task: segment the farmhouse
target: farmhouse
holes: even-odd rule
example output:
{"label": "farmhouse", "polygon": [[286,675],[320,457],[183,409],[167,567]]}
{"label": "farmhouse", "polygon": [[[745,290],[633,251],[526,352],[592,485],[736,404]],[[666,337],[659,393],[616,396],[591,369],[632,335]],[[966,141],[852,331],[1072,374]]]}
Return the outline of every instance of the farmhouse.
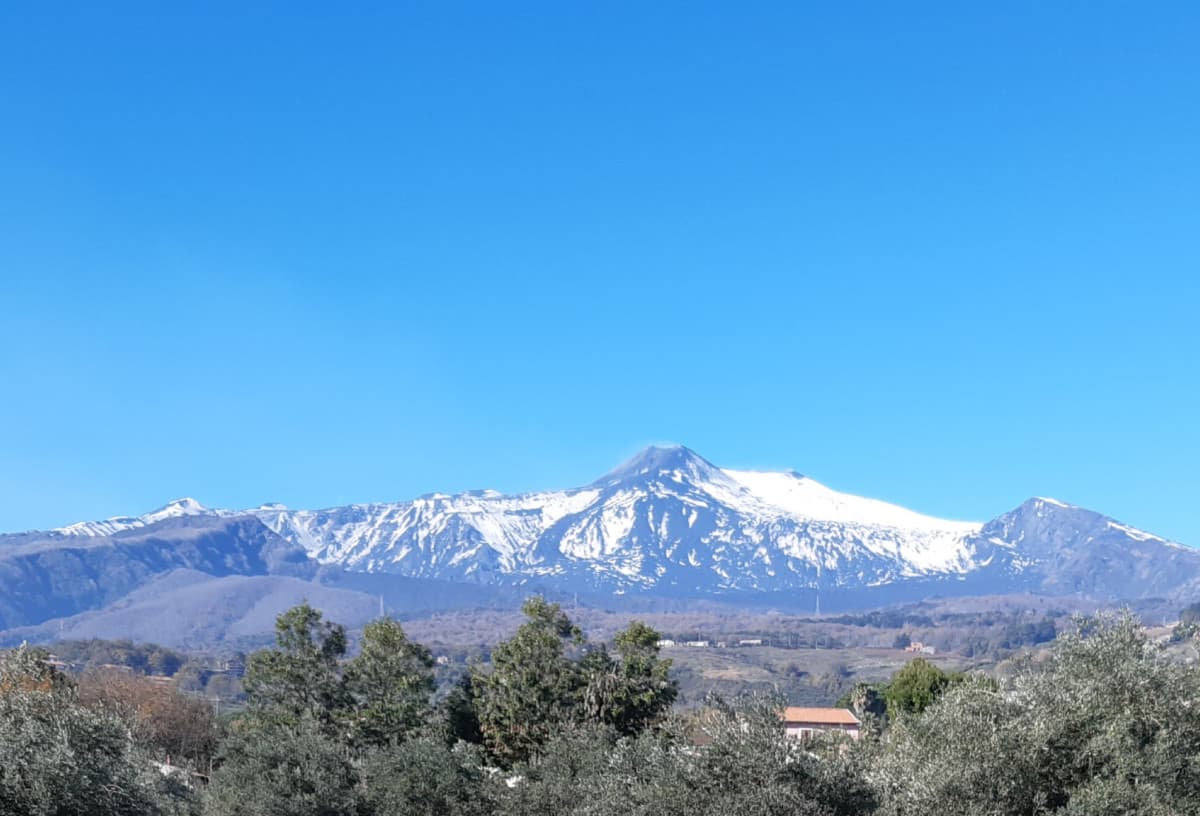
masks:
{"label": "farmhouse", "polygon": [[799,739],[809,738],[819,733],[834,732],[846,733],[851,739],[858,739],[860,735],[860,722],[850,710],[839,708],[822,708],[786,707],[783,711],[782,717],[787,736]]}

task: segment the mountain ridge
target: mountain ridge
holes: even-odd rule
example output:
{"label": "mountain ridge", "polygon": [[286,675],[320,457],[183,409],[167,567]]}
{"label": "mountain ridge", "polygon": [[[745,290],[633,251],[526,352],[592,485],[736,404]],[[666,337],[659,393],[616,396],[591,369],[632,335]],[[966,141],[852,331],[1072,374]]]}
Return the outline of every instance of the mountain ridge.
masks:
{"label": "mountain ridge", "polygon": [[511,609],[530,593],[628,609],[714,604],[727,608],[801,612],[863,609],[939,597],[1029,594],[1082,598],[1099,605],[1152,599],[1193,600],[1200,594],[1200,552],[1057,499],[1034,497],[986,522],[939,519],[882,501],[840,492],[795,471],[757,471],[722,468],[681,446],[645,450],[590,483],[575,488],[508,494],[490,490],[426,494],[414,499],[302,511],[271,502],[243,510],[209,508],[187,496],[144,514],[0,536],[0,642],[71,636],[150,637],[172,643],[263,637],[274,614],[303,597],[359,623],[384,604],[390,613],[420,614],[459,609]]}
{"label": "mountain ridge", "polygon": [[[208,509],[192,498],[177,499],[146,515],[72,524],[48,533],[66,538],[115,535],[171,519],[252,517],[315,561],[352,571],[488,584],[524,585],[537,581],[576,591],[623,593],[663,590],[701,593],[860,589],[912,581],[961,581],[981,575],[1001,575],[1014,584],[1028,584],[1027,573],[1049,563],[1067,567],[1084,558],[1087,542],[1103,540],[1106,552],[1129,551],[1177,550],[1189,569],[1195,550],[1054,499],[1036,497],[986,523],[940,519],[889,503],[834,490],[797,472],[723,469],[682,445],[648,447],[589,484],[573,488],[510,494],[481,489],[457,494],[431,493],[407,501],[355,504],[317,510],[294,510],[275,503],[244,510]],[[1085,581],[1076,576],[1067,584],[1108,587],[1108,581]],[[1057,520],[1049,524],[1036,522],[1049,513]],[[1073,549],[1069,559],[1054,547]]]}

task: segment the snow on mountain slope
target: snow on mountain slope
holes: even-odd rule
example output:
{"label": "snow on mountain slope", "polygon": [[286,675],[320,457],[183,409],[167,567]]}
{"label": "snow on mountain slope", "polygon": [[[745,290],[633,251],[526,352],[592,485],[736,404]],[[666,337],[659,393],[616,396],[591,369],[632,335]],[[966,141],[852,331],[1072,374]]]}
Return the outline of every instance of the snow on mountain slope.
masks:
{"label": "snow on mountain slope", "polygon": [[268,527],[305,547],[315,558],[359,571],[386,571],[426,577],[468,577],[479,571],[514,572],[527,558],[527,551],[540,535],[566,515],[577,512],[596,498],[596,491],[583,490],[506,496],[489,490],[455,495],[435,494],[404,503],[356,505],[320,511],[252,510]]}
{"label": "snow on mountain slope", "polygon": [[92,537],[105,536],[131,529],[141,528],[167,519],[185,516],[231,516],[237,514],[233,511],[208,509],[193,498],[185,497],[168,502],[161,508],[136,517],[114,517],[100,521],[80,522],[52,530],[50,532],[66,536],[85,536]]}
{"label": "snow on mountain slope", "polygon": [[905,529],[954,532],[959,533],[976,530],[980,525],[974,522],[949,521],[920,514],[899,506],[876,500],[835,491],[807,477],[792,472],[766,472],[724,469],[722,472],[737,482],[756,498],[787,513],[815,520],[847,523],[868,524]]}
{"label": "snow on mountain slope", "polygon": [[1033,500],[985,525],[934,518],[885,502],[839,492],[797,473],[721,469],[684,447],[650,447],[586,487],[505,496],[494,491],[428,495],[409,501],[302,511],[271,504],[244,511],[212,510],[185,498],[144,516],[78,524],[55,531],[60,536],[106,535],[182,515],[251,515],[319,561],[359,572],[383,572],[415,577],[514,585],[547,581],[560,589],[595,589],[620,592],[653,589],[681,592],[770,591],[818,588],[850,589],[886,585],[913,579],[962,581],[982,575],[998,581],[1029,581],[1049,564],[1065,563],[1061,553],[1072,547],[1074,563],[1083,563],[1095,542],[1154,561],[1163,540],[1092,513],[1049,500]]}

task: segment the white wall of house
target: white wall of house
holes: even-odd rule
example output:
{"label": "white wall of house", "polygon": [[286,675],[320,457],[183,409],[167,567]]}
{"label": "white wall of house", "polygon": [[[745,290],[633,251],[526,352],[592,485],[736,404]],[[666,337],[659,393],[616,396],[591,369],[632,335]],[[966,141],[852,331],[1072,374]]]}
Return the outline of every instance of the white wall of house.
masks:
{"label": "white wall of house", "polygon": [[860,728],[855,725],[835,725],[824,723],[810,723],[788,722],[784,724],[787,736],[799,739],[808,738],[824,732],[842,732],[856,740],[860,737]]}

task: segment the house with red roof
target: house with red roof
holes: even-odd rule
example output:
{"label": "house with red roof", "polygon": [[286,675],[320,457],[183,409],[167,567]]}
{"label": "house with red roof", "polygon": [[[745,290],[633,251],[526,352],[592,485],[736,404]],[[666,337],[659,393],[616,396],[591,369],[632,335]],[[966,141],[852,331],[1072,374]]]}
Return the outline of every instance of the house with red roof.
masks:
{"label": "house with red roof", "polygon": [[782,714],[786,734],[790,737],[801,739],[808,739],[822,733],[843,733],[855,740],[860,737],[860,721],[850,710],[842,708],[785,707]]}

